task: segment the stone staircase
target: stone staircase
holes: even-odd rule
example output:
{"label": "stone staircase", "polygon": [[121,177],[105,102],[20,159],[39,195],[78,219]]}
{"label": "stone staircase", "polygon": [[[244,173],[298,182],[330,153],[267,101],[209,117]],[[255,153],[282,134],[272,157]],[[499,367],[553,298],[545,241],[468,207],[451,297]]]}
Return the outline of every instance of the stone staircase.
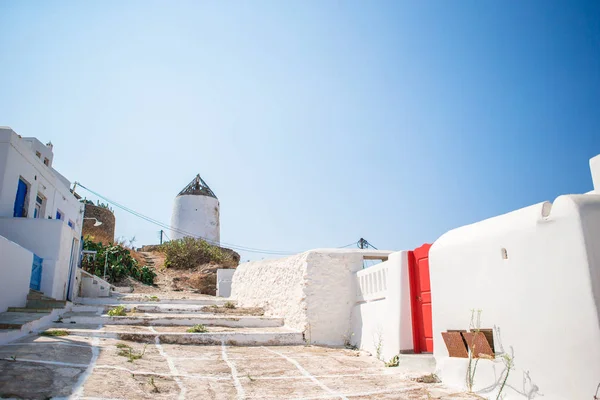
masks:
{"label": "stone staircase", "polygon": [[25,307],[9,307],[6,312],[0,313],[0,344],[7,342],[38,327],[51,322],[56,319],[64,312],[67,302],[58,300],[44,295],[38,291],[30,289]]}
{"label": "stone staircase", "polygon": [[[163,343],[186,344],[219,344],[223,342],[236,345],[289,345],[304,344],[303,333],[286,327],[282,318],[263,316],[261,310],[237,308],[234,303],[225,299],[208,296],[192,299],[157,298],[153,296],[153,300],[149,300],[142,295],[126,295],[115,298],[93,299],[84,298],[76,300],[70,312],[64,314],[60,323],[53,324],[50,328],[65,329],[70,335],[128,340],[153,344],[157,339]],[[123,306],[126,316],[109,316],[108,311],[118,306]],[[206,331],[199,333],[188,332],[189,328],[196,325],[203,325]]]}

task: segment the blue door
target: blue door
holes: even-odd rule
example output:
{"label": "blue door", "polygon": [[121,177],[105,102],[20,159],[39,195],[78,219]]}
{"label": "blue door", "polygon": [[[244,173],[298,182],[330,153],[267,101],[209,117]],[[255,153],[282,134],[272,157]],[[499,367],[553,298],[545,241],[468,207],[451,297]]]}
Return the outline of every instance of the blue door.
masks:
{"label": "blue door", "polygon": [[34,254],[31,277],[30,280],[30,288],[36,290],[40,291],[42,272],[42,265],[43,259]]}
{"label": "blue door", "polygon": [[13,217],[23,217],[25,213],[25,200],[27,193],[27,184],[21,179],[19,179],[18,187],[15,201],[14,206],[14,212]]}

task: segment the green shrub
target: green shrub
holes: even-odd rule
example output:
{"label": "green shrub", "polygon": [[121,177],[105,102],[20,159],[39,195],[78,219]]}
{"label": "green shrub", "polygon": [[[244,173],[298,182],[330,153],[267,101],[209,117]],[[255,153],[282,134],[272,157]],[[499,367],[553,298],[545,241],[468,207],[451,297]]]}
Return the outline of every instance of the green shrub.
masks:
{"label": "green shrub", "polygon": [[208,330],[205,325],[199,324],[197,324],[188,329],[187,330],[188,333],[204,333],[208,332]]}
{"label": "green shrub", "polygon": [[48,336],[52,337],[59,336],[65,336],[69,335],[68,331],[64,330],[46,330],[46,331],[39,333],[39,335],[44,336]]}
{"label": "green shrub", "polygon": [[239,255],[231,250],[212,245],[203,240],[189,237],[184,238],[167,242],[161,246],[161,250],[165,255],[165,266],[170,268],[181,269],[188,269],[212,262],[226,266],[236,267],[239,262]]}
{"label": "green shrub", "polygon": [[108,316],[126,316],[125,306],[118,306],[108,311]]}
{"label": "green shrub", "polygon": [[95,261],[87,259],[83,259],[82,267],[85,271],[103,278],[105,262],[107,259],[106,279],[110,282],[116,282],[127,276],[129,276],[146,284],[152,285],[157,274],[152,267],[146,266],[140,267],[138,262],[131,256],[131,251],[120,244],[113,244],[105,245],[101,243],[97,243],[90,239],[90,237],[86,237],[84,241],[84,249],[97,252]]}

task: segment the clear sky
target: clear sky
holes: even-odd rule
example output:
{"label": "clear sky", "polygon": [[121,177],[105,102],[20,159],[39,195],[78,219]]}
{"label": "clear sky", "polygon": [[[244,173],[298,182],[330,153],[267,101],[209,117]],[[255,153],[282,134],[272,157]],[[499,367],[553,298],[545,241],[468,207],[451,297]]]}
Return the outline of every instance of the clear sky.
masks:
{"label": "clear sky", "polygon": [[[256,248],[296,252],[312,248],[342,246],[363,237],[381,249],[410,249],[434,240],[447,230],[565,194],[592,190],[588,159],[600,152],[600,2],[596,1],[267,1],[0,1],[0,124],[12,127],[17,133],[55,143],[55,167],[64,175],[157,220],[169,223],[173,198],[199,172],[221,200],[221,241]],[[137,237],[136,245],[158,242],[157,227],[116,209],[118,236]],[[270,256],[242,253],[243,260]]]}

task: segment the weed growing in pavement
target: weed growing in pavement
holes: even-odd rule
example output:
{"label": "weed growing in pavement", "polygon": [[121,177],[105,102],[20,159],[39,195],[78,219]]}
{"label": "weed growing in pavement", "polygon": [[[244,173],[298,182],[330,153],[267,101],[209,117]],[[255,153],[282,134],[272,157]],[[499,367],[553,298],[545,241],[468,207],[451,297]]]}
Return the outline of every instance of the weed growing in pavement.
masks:
{"label": "weed growing in pavement", "polygon": [[354,350],[358,350],[358,347],[354,344],[353,344],[351,340],[354,335],[354,333],[351,333],[344,335],[343,340],[344,338],[344,347],[347,349]]}
{"label": "weed growing in pavement", "polygon": [[383,338],[383,336],[381,332],[378,332],[378,339],[376,345],[375,343],[376,354],[376,358],[383,361],[382,358]]}
{"label": "weed growing in pavement", "polygon": [[154,381],[154,377],[150,377],[149,379],[149,383],[152,388],[151,392],[154,393],[159,393],[159,390]]}
{"label": "weed growing in pavement", "polygon": [[40,332],[39,335],[42,336],[47,336],[52,337],[65,336],[69,335],[68,331],[64,330],[47,330],[43,332]]}
{"label": "weed growing in pavement", "polygon": [[477,310],[477,316],[475,321],[475,310],[472,309],[471,312],[470,330],[475,333],[472,336],[473,344],[472,342],[468,352],[468,357],[469,357],[467,373],[466,382],[470,394],[473,390],[475,373],[480,358],[477,358],[473,363],[474,351],[476,350],[474,341],[480,331],[480,327],[481,317],[482,310]]}
{"label": "weed growing in pavement", "polygon": [[116,307],[109,310],[107,314],[112,317],[115,316],[126,316],[126,311],[124,306],[120,305]]}
{"label": "weed growing in pavement", "polygon": [[224,308],[229,309],[235,309],[236,307],[236,306],[233,302],[229,301],[228,301],[224,304]]}
{"label": "weed growing in pavement", "polygon": [[388,367],[397,367],[399,364],[399,357],[400,356],[396,355],[390,360],[391,361],[385,362],[385,366]]}
{"label": "weed growing in pavement", "polygon": [[10,359],[13,361],[16,361],[17,358],[16,355],[12,355],[11,357],[10,355]]}
{"label": "weed growing in pavement", "polygon": [[437,383],[441,382],[437,375],[433,373],[426,375],[413,379],[417,382],[422,383]]}
{"label": "weed growing in pavement", "polygon": [[247,374],[247,378],[252,382],[253,382],[257,379],[254,379],[248,372]]}
{"label": "weed growing in pavement", "polygon": [[508,377],[511,370],[514,369],[514,357],[510,355],[506,354],[505,353],[502,357],[503,364],[504,362],[506,372],[496,399],[497,400],[501,399],[501,395],[503,390],[504,390]]}
{"label": "weed growing in pavement", "polygon": [[133,351],[133,349],[129,346],[121,343],[116,346],[121,350],[116,354],[128,358],[128,362],[132,363],[136,360],[141,359],[145,353],[145,352],[147,345],[144,345],[143,349],[141,353],[137,353]]}
{"label": "weed growing in pavement", "polygon": [[160,300],[160,298],[154,295],[152,296],[151,296],[147,299],[150,301],[159,302]]}
{"label": "weed growing in pavement", "polygon": [[188,329],[187,330],[188,333],[204,333],[208,332],[208,330],[206,326],[202,324],[198,324],[193,326]]}

